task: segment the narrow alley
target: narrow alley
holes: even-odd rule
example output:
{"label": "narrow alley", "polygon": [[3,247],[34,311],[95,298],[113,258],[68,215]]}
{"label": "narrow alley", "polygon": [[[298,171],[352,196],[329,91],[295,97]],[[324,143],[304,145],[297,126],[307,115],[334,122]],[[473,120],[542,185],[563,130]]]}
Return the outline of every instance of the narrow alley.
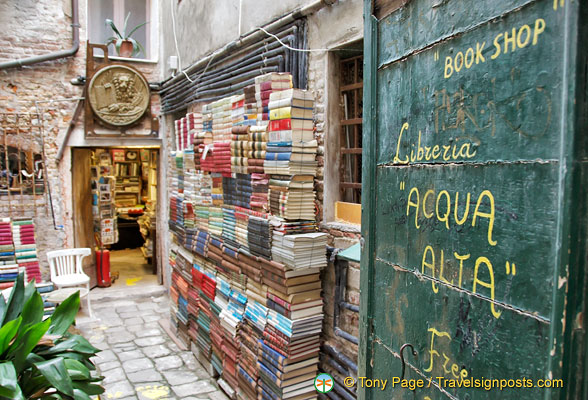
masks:
{"label": "narrow alley", "polygon": [[170,338],[159,323],[169,317],[169,301],[164,287],[157,284],[156,276],[148,274],[148,267],[139,249],[114,251],[111,261],[120,278],[109,288],[95,288],[91,292],[93,318],[89,318],[84,300],[77,324],[82,333],[93,345],[102,350],[95,360],[99,373],[105,377],[103,384],[106,390],[101,399],[199,399],[222,400],[228,399],[218,388],[213,380],[197,361],[191,351],[180,349]]}

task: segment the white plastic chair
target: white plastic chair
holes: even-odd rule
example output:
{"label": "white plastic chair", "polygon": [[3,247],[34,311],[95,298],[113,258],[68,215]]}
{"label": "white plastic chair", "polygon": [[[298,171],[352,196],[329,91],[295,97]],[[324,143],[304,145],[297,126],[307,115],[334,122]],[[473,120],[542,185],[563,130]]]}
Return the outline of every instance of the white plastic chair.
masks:
{"label": "white plastic chair", "polygon": [[[74,248],[72,249],[67,249],[51,251],[47,252],[47,258],[50,266],[51,280],[58,289],[70,287],[84,286],[87,290],[87,304],[90,317],[92,316],[89,293],[90,289],[89,284],[90,278],[83,272],[82,263],[83,258],[91,254],[91,248]],[[82,291],[80,291],[80,297],[84,297]]]}

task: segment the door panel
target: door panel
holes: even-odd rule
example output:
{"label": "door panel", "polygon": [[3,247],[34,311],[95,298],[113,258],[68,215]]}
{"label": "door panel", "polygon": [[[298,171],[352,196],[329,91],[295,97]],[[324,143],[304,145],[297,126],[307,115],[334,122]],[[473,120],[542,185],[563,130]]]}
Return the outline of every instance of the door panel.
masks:
{"label": "door panel", "polygon": [[84,271],[90,278],[90,287],[95,287],[97,283],[94,244],[94,235],[92,211],[92,203],[91,172],[90,168],[91,162],[91,150],[84,148],[74,148],[72,151],[72,179],[73,215],[74,237],[74,246],[78,248],[87,247],[92,249],[92,254],[84,259],[83,264]]}
{"label": "door panel", "polygon": [[[372,16],[373,3],[365,1],[364,152],[362,214],[362,233],[365,243],[362,254],[360,376],[389,380],[386,391],[359,387],[360,398],[370,399],[508,399],[573,398],[586,389],[579,378],[585,367],[584,353],[585,267],[586,185],[578,184],[586,175],[586,143],[582,132],[586,124],[586,55],[580,44],[587,39],[585,2],[556,0],[460,1],[414,0],[386,8],[380,0],[377,10],[393,10],[387,15]],[[425,388],[392,387],[392,378],[402,375],[401,349],[406,343],[415,347],[416,357],[405,347],[405,378],[425,380]],[[513,388],[486,390],[484,379],[512,379]],[[564,388],[536,388],[525,378],[537,383],[539,379],[564,379]]]}

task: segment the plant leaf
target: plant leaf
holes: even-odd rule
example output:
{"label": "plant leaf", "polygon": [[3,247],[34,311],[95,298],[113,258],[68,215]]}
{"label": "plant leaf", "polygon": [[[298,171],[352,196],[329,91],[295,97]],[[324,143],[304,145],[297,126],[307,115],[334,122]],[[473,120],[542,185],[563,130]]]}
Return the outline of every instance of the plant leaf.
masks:
{"label": "plant leaf", "polygon": [[2,321],[2,325],[7,322],[16,319],[20,314],[22,310],[24,303],[24,274],[19,273],[15,284],[12,289],[11,294],[8,300],[7,305],[6,312]]}
{"label": "plant leaf", "polygon": [[7,356],[8,359],[12,359],[17,372],[20,373],[24,366],[28,355],[37,344],[40,339],[46,332],[51,322],[51,318],[31,326],[19,337],[19,340],[15,341],[9,348]]}
{"label": "plant leaf", "polygon": [[19,316],[18,318],[7,323],[0,329],[0,355],[4,353],[9,346],[11,341],[15,336],[21,324],[22,318]]}
{"label": "plant leaf", "polygon": [[73,384],[74,389],[79,389],[85,392],[86,394],[91,395],[98,395],[104,393],[105,389],[101,386],[82,381],[74,381]]}
{"label": "plant leaf", "polygon": [[58,306],[56,308],[51,318],[51,325],[48,332],[50,334],[61,335],[65,334],[73,322],[78,311],[80,303],[79,292],[76,292],[70,296]]}
{"label": "plant leaf", "polygon": [[73,397],[73,387],[72,382],[68,374],[63,358],[60,357],[34,364],[35,366],[44,377],[60,392]]}
{"label": "plant leaf", "polygon": [[128,33],[127,38],[131,37],[133,33],[143,26],[149,23],[149,21],[147,21],[140,24],[133,28],[129,34]]}
{"label": "plant leaf", "polygon": [[126,33],[128,21],[130,17],[131,13],[130,12],[126,15],[128,16],[125,18],[123,29],[122,36],[123,39],[127,39],[127,37]]}
{"label": "plant leaf", "polygon": [[33,294],[37,292],[38,293],[35,286],[35,280],[33,279],[32,281],[28,283],[25,287],[24,294],[23,304],[26,304]]}
{"label": "plant leaf", "polygon": [[22,319],[22,323],[19,329],[19,335],[25,330],[29,327],[39,322],[41,322],[44,314],[44,309],[43,302],[42,298],[39,293],[35,291],[26,302],[23,308],[21,315]]}
{"label": "plant leaf", "polygon": [[74,400],[92,400],[92,398],[87,394],[83,391],[79,389],[74,389]]}
{"label": "plant leaf", "polygon": [[76,360],[72,359],[65,359],[64,362],[67,370],[72,380],[86,380],[91,378],[89,369],[80,362]]}
{"label": "plant leaf", "polygon": [[3,293],[1,296],[0,294],[0,321],[3,321],[4,316],[7,309],[6,304],[7,306],[6,300],[4,297]]}
{"label": "plant leaf", "polygon": [[74,351],[79,353],[93,355],[100,351],[100,350],[91,345],[85,338],[79,335],[74,335],[65,340],[58,343],[54,346],[46,350],[41,351],[37,354],[44,355],[54,355],[59,353],[64,352]]}
{"label": "plant leaf", "polygon": [[24,398],[22,394],[20,386],[18,384],[16,372],[14,366],[12,362],[4,362],[0,364],[0,396],[12,399],[22,399]]}
{"label": "plant leaf", "polygon": [[113,21],[114,20],[108,19],[106,19],[105,22],[106,25],[111,27],[111,28],[116,35],[120,38],[122,39],[123,37],[118,30]]}

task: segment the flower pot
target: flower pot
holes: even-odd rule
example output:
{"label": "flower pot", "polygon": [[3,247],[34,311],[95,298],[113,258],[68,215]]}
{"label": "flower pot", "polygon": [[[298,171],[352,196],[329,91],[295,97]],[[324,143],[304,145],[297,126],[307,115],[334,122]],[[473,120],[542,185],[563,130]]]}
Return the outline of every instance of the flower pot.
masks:
{"label": "flower pot", "polygon": [[132,57],[133,51],[133,44],[132,42],[127,40],[123,40],[121,43],[119,51],[119,56],[128,58]]}

